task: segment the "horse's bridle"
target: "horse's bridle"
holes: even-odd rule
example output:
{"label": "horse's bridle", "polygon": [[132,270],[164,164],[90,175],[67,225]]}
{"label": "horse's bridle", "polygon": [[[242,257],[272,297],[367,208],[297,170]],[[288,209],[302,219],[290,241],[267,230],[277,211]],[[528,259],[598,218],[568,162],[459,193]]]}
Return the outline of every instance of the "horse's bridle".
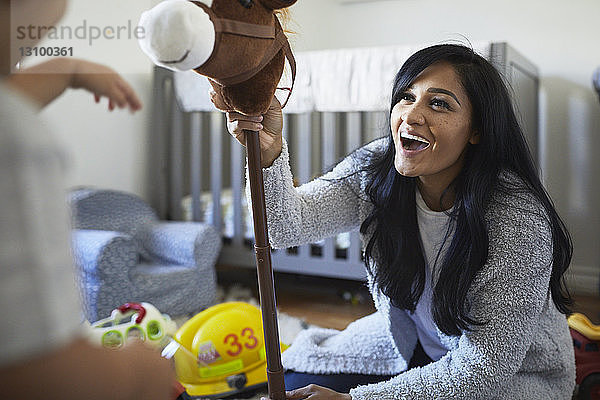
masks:
{"label": "horse's bridle", "polygon": [[222,35],[224,33],[272,41],[272,44],[266,52],[259,64],[245,71],[229,76],[219,76],[209,78],[224,87],[231,86],[247,81],[268,65],[278,53],[282,50],[289,63],[292,74],[292,84],[290,88],[277,88],[289,91],[286,101],[283,103],[282,108],[287,104],[293,88],[296,74],[296,63],[287,38],[277,17],[273,15],[273,25],[263,25],[222,18],[218,17],[210,7],[203,3],[198,1],[192,1],[197,5],[203,9],[208,15],[214,25],[215,33],[215,44],[212,52],[209,58],[202,66],[204,68],[209,68],[219,50],[219,45],[221,41]]}

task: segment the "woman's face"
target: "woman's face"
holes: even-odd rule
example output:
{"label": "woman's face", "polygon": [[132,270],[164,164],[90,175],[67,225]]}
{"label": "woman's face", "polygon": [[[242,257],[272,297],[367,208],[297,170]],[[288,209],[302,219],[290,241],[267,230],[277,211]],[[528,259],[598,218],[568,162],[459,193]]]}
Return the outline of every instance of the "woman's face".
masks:
{"label": "woman's face", "polygon": [[400,97],[400,101],[393,107],[391,115],[391,129],[396,151],[395,158],[395,168],[401,174],[408,177],[428,177],[443,176],[452,179],[458,175],[462,166],[465,149],[468,143],[477,143],[478,137],[471,128],[472,107],[468,97],[453,67],[448,63],[440,62],[427,67]]}

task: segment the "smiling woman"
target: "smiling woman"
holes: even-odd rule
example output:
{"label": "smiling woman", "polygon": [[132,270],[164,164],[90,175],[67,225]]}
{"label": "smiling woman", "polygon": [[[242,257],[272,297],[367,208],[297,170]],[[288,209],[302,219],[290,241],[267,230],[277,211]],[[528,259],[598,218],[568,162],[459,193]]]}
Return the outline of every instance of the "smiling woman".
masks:
{"label": "smiling woman", "polygon": [[352,323],[343,331],[310,329],[300,334],[282,357],[288,389],[296,389],[287,398],[336,399],[394,399],[468,398],[527,399],[570,398],[574,384],[573,350],[565,317],[571,303],[562,278],[572,256],[571,239],[539,179],[502,78],[489,62],[465,46],[439,45],[424,49],[411,56],[399,70],[393,85],[388,134],[353,153],[325,175],[297,188],[293,185],[287,145],[281,138],[280,111],[275,103],[260,121],[230,112],[228,128],[235,137],[244,129],[261,129],[278,147],[264,143],[263,158],[269,160],[264,171],[269,227],[272,247],[283,248],[313,242],[360,226],[370,289],[378,312]]}

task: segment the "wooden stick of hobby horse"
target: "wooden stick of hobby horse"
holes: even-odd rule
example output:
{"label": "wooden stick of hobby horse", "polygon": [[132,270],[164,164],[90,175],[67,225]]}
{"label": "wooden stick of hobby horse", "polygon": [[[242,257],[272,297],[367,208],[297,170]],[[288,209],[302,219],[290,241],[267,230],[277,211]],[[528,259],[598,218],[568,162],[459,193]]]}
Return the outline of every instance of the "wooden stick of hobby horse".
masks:
{"label": "wooden stick of hobby horse", "polygon": [[271,400],[286,400],[285,389],[280,347],[273,273],[271,262],[271,255],[268,234],[264,186],[260,155],[259,134],[255,131],[245,130],[246,136],[246,145],[248,157],[248,164],[255,239],[255,248],[260,300],[263,324],[267,365],[268,394]]}

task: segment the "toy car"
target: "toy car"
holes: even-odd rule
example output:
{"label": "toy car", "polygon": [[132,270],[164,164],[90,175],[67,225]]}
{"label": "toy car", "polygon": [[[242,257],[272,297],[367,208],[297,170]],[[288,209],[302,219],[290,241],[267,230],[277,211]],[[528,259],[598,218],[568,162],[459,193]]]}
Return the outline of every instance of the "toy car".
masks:
{"label": "toy car", "polygon": [[155,307],[148,303],[127,303],[113,310],[110,317],[100,320],[92,324],[89,333],[90,339],[95,343],[100,343],[103,347],[115,349],[122,347],[126,342],[132,338],[136,338],[156,347],[163,347],[170,342],[171,338],[175,333],[177,328],[175,322],[167,315],[162,313]]}
{"label": "toy car", "polygon": [[594,325],[585,315],[578,313],[574,313],[568,318],[568,322],[574,346],[576,365],[576,382],[579,386],[578,393],[578,399],[583,400],[600,400],[600,326]]}

